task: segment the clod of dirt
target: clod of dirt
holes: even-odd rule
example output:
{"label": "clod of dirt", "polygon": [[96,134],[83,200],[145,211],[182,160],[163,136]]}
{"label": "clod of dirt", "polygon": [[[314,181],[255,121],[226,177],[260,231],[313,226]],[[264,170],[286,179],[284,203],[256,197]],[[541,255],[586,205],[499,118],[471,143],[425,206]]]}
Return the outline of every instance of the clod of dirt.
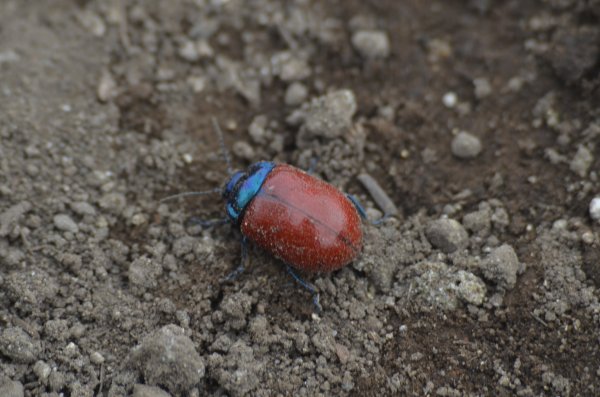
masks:
{"label": "clod of dirt", "polygon": [[55,341],[64,342],[70,335],[68,334],[69,324],[67,320],[61,319],[53,319],[47,321],[44,325],[44,337],[50,340]]}
{"label": "clod of dirt", "polygon": [[508,290],[514,288],[516,281],[520,265],[518,258],[512,246],[505,244],[493,250],[489,255],[481,264],[482,271],[485,278],[497,284],[498,287]]}
{"label": "clod of dirt", "polygon": [[140,384],[135,384],[133,390],[132,397],[171,397],[171,395],[165,391],[158,387],[154,387]]}
{"label": "clod of dirt", "polygon": [[365,59],[383,59],[388,57],[390,53],[390,45],[388,37],[385,32],[377,30],[362,30],[354,33],[351,40],[352,44],[358,53]]}
{"label": "clod of dirt", "polygon": [[545,387],[551,389],[557,395],[570,395],[571,389],[571,385],[569,380],[562,376],[558,375],[551,371],[547,371],[542,374],[542,382],[544,383]]}
{"label": "clod of dirt", "polygon": [[20,219],[22,215],[29,211],[32,207],[31,203],[24,201],[10,207],[6,210],[0,215],[0,237],[4,237],[8,235],[11,231],[13,225]]}
{"label": "clod of dirt", "polygon": [[594,282],[596,287],[600,287],[600,246],[596,244],[584,246],[583,258],[582,269],[585,272],[586,276]]}
{"label": "clod of dirt", "polygon": [[540,249],[540,258],[539,263],[543,264],[544,272],[543,293],[538,299],[542,307],[534,309],[534,314],[542,316],[547,321],[553,321],[563,316],[570,310],[577,308],[584,308],[591,312],[600,312],[600,303],[595,293],[595,288],[589,285],[584,271],[581,267],[581,254],[578,248],[565,245],[564,241],[567,237],[564,230],[551,229],[553,230],[540,230],[536,243]]}
{"label": "clod of dirt", "polygon": [[28,271],[15,271],[6,276],[3,286],[8,298],[14,303],[15,307],[19,307],[23,310],[34,310],[45,301],[52,301],[58,292],[58,285],[56,279],[40,269],[31,269]]}
{"label": "clod of dirt", "polygon": [[331,139],[341,136],[345,132],[352,126],[352,118],[356,112],[357,106],[356,100],[353,92],[349,90],[338,90],[312,100],[308,106],[293,113],[290,117],[295,125],[297,120],[304,125],[298,136],[299,140],[304,141],[311,140],[320,137]]}
{"label": "clod of dirt", "polygon": [[0,265],[5,266],[5,268],[14,268],[18,266],[25,258],[25,253],[21,250],[17,248],[11,247],[9,245],[5,240],[0,240]]}
{"label": "clod of dirt", "polygon": [[157,279],[162,273],[162,267],[160,263],[147,257],[143,256],[136,259],[129,265],[128,274],[128,278],[131,284],[144,288],[152,288],[157,286]]}
{"label": "clod of dirt", "polygon": [[216,57],[216,63],[220,72],[217,82],[217,85],[222,89],[232,88],[253,106],[258,107],[261,102],[261,88],[259,79],[250,72],[244,65],[226,58],[223,56]]}
{"label": "clod of dirt", "polygon": [[8,327],[0,335],[0,353],[18,363],[31,363],[35,361],[41,352],[42,348],[40,342],[34,339],[22,329],[18,327]]}
{"label": "clod of dirt", "polygon": [[252,305],[252,298],[248,295],[244,293],[236,293],[225,298],[221,304],[221,310],[223,311],[224,317],[228,326],[235,330],[239,330],[245,327],[247,322],[247,317],[250,312]]}
{"label": "clod of dirt", "polygon": [[451,146],[452,153],[457,157],[463,159],[470,159],[475,157],[481,152],[482,148],[481,142],[479,138],[467,132],[464,131],[457,134],[452,141]]}
{"label": "clod of dirt", "polygon": [[208,359],[209,374],[217,381],[220,386],[233,396],[243,396],[258,388],[264,366],[263,363],[255,359],[253,349],[242,340],[239,340],[231,346],[227,355],[223,356],[217,353],[210,355]]}
{"label": "clod of dirt", "polygon": [[568,83],[575,83],[593,68],[599,58],[600,52],[600,46],[598,46],[598,40],[600,36],[600,32],[597,28],[585,26],[577,29],[562,29],[557,31],[553,39],[553,48],[550,54],[550,60],[556,72],[562,79]]}
{"label": "clod of dirt", "polygon": [[319,171],[327,181],[338,186],[343,186],[348,180],[356,175],[359,166],[364,156],[364,149],[366,137],[366,130],[361,123],[353,124],[352,120],[357,108],[356,98],[353,92],[349,90],[338,90],[314,99],[294,112],[287,118],[287,122],[301,127],[296,137],[296,144],[301,151],[298,156],[297,165],[303,168],[307,168],[312,160],[319,158]]}
{"label": "clod of dirt", "polygon": [[482,237],[488,236],[491,229],[491,220],[492,214],[490,206],[486,202],[479,205],[479,210],[475,211],[465,214],[463,218],[462,223],[466,229]]}
{"label": "clod of dirt", "polygon": [[45,362],[41,360],[38,360],[33,366],[33,371],[36,376],[41,383],[44,384],[46,383],[48,378],[52,371],[51,367]]}
{"label": "clod of dirt", "polygon": [[583,178],[587,175],[588,171],[594,160],[593,154],[586,146],[580,145],[575,155],[570,163],[570,169],[578,175]]}
{"label": "clod of dirt", "polygon": [[411,294],[408,298],[418,308],[426,310],[437,309],[452,311],[458,308],[460,302],[476,305],[480,305],[484,302],[486,294],[486,287],[484,282],[472,273],[454,268],[449,267],[445,264],[440,262],[422,262],[407,268],[400,272],[399,277],[400,283],[395,288],[395,295],[402,296],[408,292]]}
{"label": "clod of dirt", "polygon": [[285,51],[275,54],[271,59],[271,65],[273,74],[277,76],[285,82],[289,82],[302,80],[310,76],[311,70],[306,60],[289,51]]}
{"label": "clod of dirt", "polygon": [[0,384],[0,396],[5,397],[24,397],[24,388],[22,383],[17,381],[10,381],[10,380]]}
{"label": "clod of dirt", "polygon": [[180,394],[186,392],[200,382],[205,374],[205,365],[203,359],[198,353],[191,339],[185,335],[185,330],[175,325],[171,324],[165,326],[142,340],[141,344],[134,349],[131,354],[131,360],[136,369],[141,371],[148,385],[160,385],[174,394]]}
{"label": "clod of dirt", "polygon": [[477,78],[473,80],[474,89],[474,93],[476,97],[476,98],[481,99],[485,98],[489,96],[493,93],[492,87],[488,79],[484,78]]}
{"label": "clod of dirt", "polygon": [[446,253],[451,253],[466,246],[468,241],[468,234],[462,225],[454,219],[442,218],[431,222],[426,226],[425,234],[429,242],[435,247]]}

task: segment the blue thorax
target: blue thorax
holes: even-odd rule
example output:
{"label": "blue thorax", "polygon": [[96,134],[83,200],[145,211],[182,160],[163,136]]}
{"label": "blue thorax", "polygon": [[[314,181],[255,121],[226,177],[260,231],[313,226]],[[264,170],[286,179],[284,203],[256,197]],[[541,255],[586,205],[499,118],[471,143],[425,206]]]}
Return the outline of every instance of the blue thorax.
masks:
{"label": "blue thorax", "polygon": [[226,201],[226,208],[227,214],[231,221],[238,224],[241,216],[246,207],[250,202],[254,198],[261,188],[267,176],[275,166],[275,163],[263,161],[255,163],[248,168],[247,172],[237,171],[230,179],[224,187],[223,196]]}

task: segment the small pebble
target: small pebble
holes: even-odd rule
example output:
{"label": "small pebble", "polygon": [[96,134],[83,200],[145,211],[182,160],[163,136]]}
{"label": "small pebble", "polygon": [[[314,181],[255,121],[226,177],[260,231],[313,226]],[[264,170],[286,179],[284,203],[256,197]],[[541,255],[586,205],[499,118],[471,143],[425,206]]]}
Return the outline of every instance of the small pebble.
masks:
{"label": "small pebble", "polygon": [[454,219],[443,218],[432,222],[426,228],[425,233],[427,238],[431,244],[446,253],[450,253],[466,246],[468,239],[468,234],[462,225]]}
{"label": "small pebble", "polygon": [[284,101],[287,106],[297,106],[304,102],[308,95],[308,90],[304,84],[297,82],[293,82],[295,83],[290,84],[287,89],[285,93]]}
{"label": "small pebble", "polygon": [[131,224],[135,226],[139,226],[144,224],[147,222],[147,218],[145,214],[139,213],[135,214],[134,214],[131,219]]}
{"label": "small pebble", "polygon": [[600,196],[598,196],[593,198],[590,202],[589,207],[589,213],[591,218],[597,222],[600,222]]}
{"label": "small pebble", "polygon": [[259,144],[265,144],[270,136],[268,129],[267,131],[268,118],[263,115],[257,115],[252,121],[248,128],[248,132],[254,143]]}
{"label": "small pebble", "polygon": [[185,40],[181,45],[178,52],[179,56],[183,59],[189,62],[194,62],[200,60],[200,53],[199,53],[196,45],[193,41],[189,40]]}
{"label": "small pebble", "polygon": [[90,204],[82,201],[83,202],[76,202],[71,205],[71,209],[77,214],[83,216],[87,215],[92,216],[96,215],[96,211],[94,207]]}
{"label": "small pebble", "polygon": [[56,228],[63,231],[74,233],[78,233],[78,227],[76,223],[72,219],[72,218],[65,214],[59,214],[54,216],[53,221]]}
{"label": "small pebble", "polygon": [[482,99],[489,96],[492,92],[492,88],[490,83],[487,79],[483,78],[477,78],[473,80],[474,88],[475,86],[474,91],[475,95],[478,99]]}
{"label": "small pebble", "polygon": [[118,92],[118,87],[116,82],[110,72],[105,70],[101,75],[98,84],[97,91],[97,95],[98,99],[102,102],[106,102],[117,96]]}
{"label": "small pebble", "polygon": [[587,231],[582,234],[581,238],[584,243],[589,245],[593,243],[594,241],[594,235],[592,232],[588,231]]}
{"label": "small pebble", "polygon": [[233,144],[232,149],[233,153],[239,158],[250,161],[254,159],[255,155],[254,148],[248,143],[244,141],[238,141]]}
{"label": "small pebble", "polygon": [[362,30],[354,33],[351,40],[354,47],[363,58],[370,59],[383,59],[388,57],[390,53],[390,43],[387,35],[385,32],[376,30]]}
{"label": "small pebble", "polygon": [[100,352],[93,352],[90,356],[90,361],[94,364],[99,365],[104,363],[105,359]]}
{"label": "small pebble", "polygon": [[452,108],[456,106],[458,99],[457,95],[453,92],[448,92],[442,97],[442,101],[444,105],[448,108]]}
{"label": "small pebble", "polygon": [[453,154],[457,157],[463,159],[468,159],[476,157],[482,150],[482,146],[480,140],[476,137],[466,132],[460,132],[453,140],[451,144],[451,149]]}
{"label": "small pebble", "polygon": [[279,72],[279,77],[285,82],[289,82],[301,80],[306,78],[311,75],[311,70],[309,66],[305,60],[297,58],[290,58],[281,64],[281,69]]}

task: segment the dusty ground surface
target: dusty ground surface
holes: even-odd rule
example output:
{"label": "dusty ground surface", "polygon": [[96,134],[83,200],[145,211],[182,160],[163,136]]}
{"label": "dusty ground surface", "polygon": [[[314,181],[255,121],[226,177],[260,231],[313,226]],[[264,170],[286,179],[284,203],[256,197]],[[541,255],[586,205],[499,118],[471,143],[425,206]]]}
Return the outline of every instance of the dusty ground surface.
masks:
{"label": "dusty ground surface", "polygon": [[[589,203],[600,191],[598,179],[600,126],[600,4],[597,0],[495,1],[287,1],[260,0],[44,1],[2,0],[0,4],[0,390],[1,396],[122,396],[278,395],[591,396],[600,394],[600,226],[589,216]],[[355,177],[364,171],[376,178],[400,210],[398,216],[377,227],[365,224],[364,252],[355,263],[333,274],[306,276],[320,288],[323,313],[315,316],[309,295],[294,285],[278,261],[253,247],[250,267],[234,283],[220,281],[239,263],[239,233],[227,226],[204,229],[188,225],[191,215],[210,220],[224,213],[217,196],[158,203],[169,193],[220,187],[228,176],[209,117],[220,120],[237,169],[264,158],[306,167],[311,158],[319,158],[316,172],[329,182],[359,196],[376,218],[378,211]]]}

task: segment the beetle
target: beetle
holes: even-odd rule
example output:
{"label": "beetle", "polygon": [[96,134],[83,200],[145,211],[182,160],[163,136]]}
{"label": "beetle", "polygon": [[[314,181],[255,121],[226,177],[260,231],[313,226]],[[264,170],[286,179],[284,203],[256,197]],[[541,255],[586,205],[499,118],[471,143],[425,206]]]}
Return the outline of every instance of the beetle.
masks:
{"label": "beetle", "polygon": [[201,195],[220,192],[225,202],[227,218],[215,221],[199,222],[202,226],[230,222],[242,233],[242,262],[225,280],[232,280],[244,270],[244,263],[247,257],[247,241],[252,242],[285,263],[288,273],[312,294],[315,307],[320,312],[319,293],[315,287],[301,278],[293,269],[316,273],[335,271],[351,263],[361,253],[363,236],[361,219],[366,219],[365,211],[355,197],[343,193],[332,185],[300,169],[287,164],[264,161],[254,163],[245,171],[233,172],[220,127],[214,118],[213,126],[218,135],[230,177],[223,188],[200,192],[189,192],[167,197],[161,201],[184,196]]}

